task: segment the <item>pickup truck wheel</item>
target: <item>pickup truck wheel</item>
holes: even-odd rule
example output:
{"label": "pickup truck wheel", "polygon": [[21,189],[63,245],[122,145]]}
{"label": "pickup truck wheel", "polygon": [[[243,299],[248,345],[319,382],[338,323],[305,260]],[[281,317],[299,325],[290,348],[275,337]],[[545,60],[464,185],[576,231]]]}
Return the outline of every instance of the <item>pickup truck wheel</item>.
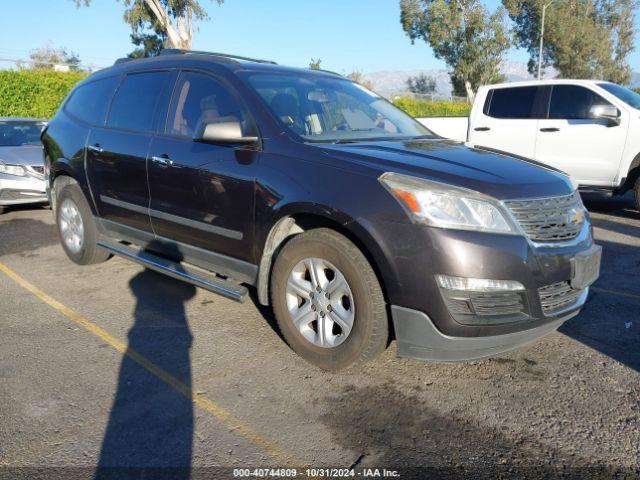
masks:
{"label": "pickup truck wheel", "polygon": [[69,258],[75,263],[81,265],[86,265],[104,262],[112,256],[108,252],[97,245],[98,233],[95,219],[80,187],[76,184],[68,184],[58,193],[56,204],[56,219],[59,235],[63,249]]}
{"label": "pickup truck wheel", "polygon": [[276,258],[271,279],[271,301],[277,321],[284,338],[294,351],[311,363],[325,370],[336,371],[357,363],[362,363],[374,357],[385,349],[388,341],[388,322],[384,297],[376,275],[362,252],[344,236],[330,229],[320,228],[299,234],[287,243]]}
{"label": "pickup truck wheel", "polygon": [[634,189],[635,199],[635,204],[636,210],[640,211],[640,176],[639,176],[635,183]]}

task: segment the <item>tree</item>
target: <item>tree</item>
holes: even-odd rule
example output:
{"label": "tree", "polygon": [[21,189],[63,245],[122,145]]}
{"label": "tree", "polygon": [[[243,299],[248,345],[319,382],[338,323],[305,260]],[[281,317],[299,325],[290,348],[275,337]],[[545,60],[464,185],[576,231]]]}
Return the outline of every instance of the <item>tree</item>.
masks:
{"label": "tree", "polygon": [[32,68],[39,69],[54,69],[54,65],[63,65],[68,66],[70,70],[77,71],[81,62],[79,55],[64,48],[56,48],[50,45],[45,46],[31,51],[29,56],[30,56]]}
{"label": "tree", "polygon": [[406,82],[407,87],[409,91],[415,94],[433,94],[436,89],[436,81],[431,77],[424,74],[420,74],[420,75],[413,77],[408,78]]}
{"label": "tree", "polygon": [[[191,49],[193,37],[194,21],[200,21],[208,19],[208,15],[198,0],[123,0],[126,9],[124,15],[124,19],[131,27],[134,35],[149,35],[148,31],[160,31],[165,35],[168,45],[174,48]],[[89,6],[92,0],[75,0],[78,6]],[[221,5],[225,0],[214,0]]]}
{"label": "tree", "polygon": [[347,75],[347,76],[350,80],[371,90],[373,89],[373,85],[371,81],[366,78],[363,73],[357,70],[356,70]]}
{"label": "tree", "polygon": [[309,65],[309,69],[314,70],[321,70],[321,65],[322,61],[320,58],[316,59],[311,58]]}
{"label": "tree", "polygon": [[[628,62],[628,56],[633,49],[635,33],[634,28],[634,10],[637,6],[637,0],[558,0],[547,9],[545,25],[544,44],[542,59],[543,67],[553,66],[559,73],[560,78],[595,78],[608,80],[620,83],[628,83],[631,76],[631,69]],[[527,49],[530,57],[528,67],[531,74],[536,70],[538,62],[542,7],[547,0],[502,0],[513,22],[517,46]]]}
{"label": "tree", "polygon": [[466,95],[469,101],[473,100],[475,92],[480,85],[502,81],[504,77],[500,74],[499,67],[503,58],[511,43],[509,32],[506,25],[506,11],[501,8],[493,13],[489,12],[479,0],[400,0],[401,14],[401,23],[405,32],[414,43],[416,39],[422,39],[430,45],[436,58],[444,60],[450,69],[450,76],[456,95]]}
{"label": "tree", "polygon": [[151,33],[131,33],[131,42],[138,47],[127,55],[130,58],[141,58],[157,56],[165,48],[167,41],[166,37],[163,32],[159,31]]}

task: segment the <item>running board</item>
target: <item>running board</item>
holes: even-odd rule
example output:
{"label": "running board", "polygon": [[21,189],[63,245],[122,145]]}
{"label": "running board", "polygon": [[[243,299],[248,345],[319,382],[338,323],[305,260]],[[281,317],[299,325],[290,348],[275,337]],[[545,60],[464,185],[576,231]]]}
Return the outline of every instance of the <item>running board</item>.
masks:
{"label": "running board", "polygon": [[205,271],[195,267],[191,268],[179,262],[175,262],[147,251],[142,250],[118,243],[113,243],[101,240],[96,244],[112,253],[126,258],[142,265],[147,268],[223,296],[241,303],[243,303],[248,295],[248,291],[246,287],[218,277],[213,273]]}

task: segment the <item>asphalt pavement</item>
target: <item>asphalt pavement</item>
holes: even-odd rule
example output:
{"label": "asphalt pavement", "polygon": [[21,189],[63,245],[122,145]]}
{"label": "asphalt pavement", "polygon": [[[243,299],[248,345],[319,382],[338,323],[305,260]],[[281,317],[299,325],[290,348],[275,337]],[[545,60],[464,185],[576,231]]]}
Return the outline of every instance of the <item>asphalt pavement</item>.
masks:
{"label": "asphalt pavement", "polygon": [[381,356],[365,366],[336,374],[322,372],[297,357],[282,340],[270,311],[258,305],[254,297],[242,305],[149,271],[117,257],[97,266],[79,267],[68,261],[60,247],[50,209],[16,207],[0,217],[0,478],[231,478],[255,474],[261,478],[293,478],[285,473],[330,478],[328,468],[353,468],[357,476],[398,474],[399,478],[458,477],[474,478],[562,476],[640,478],[640,217],[629,196],[611,199],[587,199],[598,243],[604,248],[602,273],[583,312],[537,343],[493,359],[471,363],[439,364],[397,358],[394,344]]}

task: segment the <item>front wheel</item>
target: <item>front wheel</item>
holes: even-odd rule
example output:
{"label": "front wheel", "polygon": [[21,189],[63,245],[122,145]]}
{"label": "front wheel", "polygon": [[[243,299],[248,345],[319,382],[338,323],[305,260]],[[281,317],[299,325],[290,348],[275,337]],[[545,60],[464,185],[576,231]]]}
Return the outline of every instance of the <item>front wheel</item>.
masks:
{"label": "front wheel", "polygon": [[636,180],[634,188],[635,200],[635,204],[636,210],[640,211],[640,175]]}
{"label": "front wheel", "polygon": [[288,242],[276,258],[271,280],[271,299],[276,319],[284,337],[293,350],[306,360],[322,369],[336,371],[356,363],[362,363],[374,357],[385,349],[388,339],[388,321],[385,302],[381,287],[373,269],[361,251],[344,236],[330,229],[322,228],[302,233]]}

